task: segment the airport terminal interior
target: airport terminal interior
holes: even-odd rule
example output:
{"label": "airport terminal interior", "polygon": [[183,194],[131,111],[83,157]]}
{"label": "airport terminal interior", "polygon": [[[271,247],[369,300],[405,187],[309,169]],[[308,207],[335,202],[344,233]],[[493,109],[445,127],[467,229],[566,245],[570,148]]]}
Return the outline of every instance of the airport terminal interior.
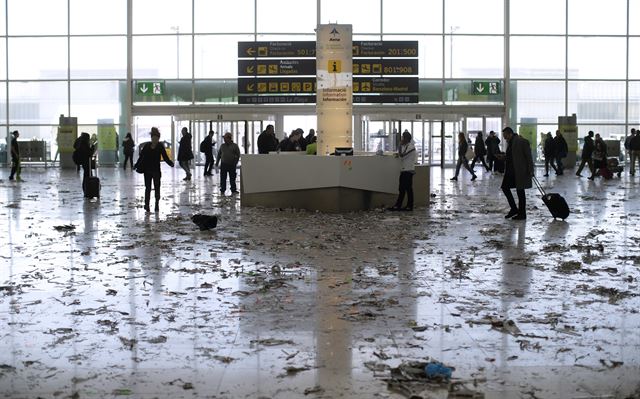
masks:
{"label": "airport terminal interior", "polygon": [[[640,398],[640,164],[640,151],[629,148],[631,129],[640,129],[640,0],[177,0],[0,0],[0,351],[0,398],[501,398]],[[509,206],[501,188],[506,173],[475,164],[476,180],[464,167],[456,176],[461,134],[477,150],[476,136],[497,132],[502,152],[509,150],[501,131],[508,126],[529,141],[535,176],[545,192],[563,195],[571,211],[567,219],[553,217],[534,183],[526,192],[526,220],[506,219]],[[124,166],[123,138],[132,133],[135,163],[154,126],[175,167],[162,163],[159,209],[144,210],[145,175]],[[211,130],[216,154],[226,132],[239,147],[238,192],[222,191],[220,169],[206,177],[200,143]],[[271,124],[279,141],[296,129],[317,130],[317,155],[282,151],[259,154],[258,137]],[[393,210],[400,172],[401,133],[410,132],[415,150],[415,205],[412,211]],[[335,134],[324,95],[346,81],[348,89],[339,106],[348,106],[345,148],[323,144]],[[73,162],[75,137],[88,132],[96,149],[86,169],[101,180],[97,197],[83,194],[83,169]],[[601,135],[607,158],[622,168],[609,176],[607,167],[577,173],[589,131]],[[558,130],[568,141],[564,173],[545,172],[544,136]],[[177,163],[182,129],[192,133],[191,180]],[[217,216],[217,226],[203,231],[191,220],[194,214]]]}

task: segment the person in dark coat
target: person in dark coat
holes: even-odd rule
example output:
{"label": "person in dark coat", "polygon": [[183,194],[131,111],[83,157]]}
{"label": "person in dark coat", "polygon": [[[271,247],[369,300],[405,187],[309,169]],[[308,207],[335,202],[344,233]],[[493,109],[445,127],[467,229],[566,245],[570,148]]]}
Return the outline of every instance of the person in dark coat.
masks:
{"label": "person in dark coat", "polygon": [[202,145],[203,152],[205,156],[204,176],[212,176],[212,172],[211,172],[213,168],[215,163],[215,159],[213,153],[213,148],[215,144],[213,141],[214,130],[210,130],[208,134],[204,139],[201,145]]}
{"label": "person in dark coat", "polygon": [[595,176],[599,174],[600,170],[606,166],[607,162],[607,148],[606,144],[599,134],[595,134],[594,149],[592,156],[593,164],[592,175],[587,179],[594,180]]}
{"label": "person in dark coat", "polygon": [[233,195],[238,193],[236,185],[236,172],[238,163],[240,159],[240,150],[236,143],[233,142],[232,135],[230,132],[226,132],[223,137],[224,141],[219,148],[216,163],[221,165],[220,176],[220,191],[223,196],[226,190],[227,175],[229,178],[231,191]]}
{"label": "person in dark coat", "polygon": [[485,162],[484,158],[487,152],[483,138],[482,132],[478,132],[475,140],[474,151],[475,156],[470,166],[473,171],[476,161],[480,161],[487,171],[490,171],[490,169]]}
{"label": "person in dark coat", "polygon": [[159,211],[161,173],[160,164],[161,159],[165,161],[169,166],[174,167],[174,162],[168,157],[164,145],[159,141],[160,137],[160,132],[156,127],[152,127],[150,132],[151,138],[151,142],[145,144],[141,151],[135,166],[136,170],[143,170],[145,185],[145,204],[144,208],[146,212],[150,212],[150,201],[151,187],[152,181],[155,191],[155,212]]}
{"label": "person in dark coat", "polygon": [[82,190],[85,194],[85,198],[89,198],[85,192],[85,187],[86,181],[91,175],[91,159],[94,153],[95,149],[91,144],[90,135],[83,131],[77,141],[76,153],[75,157],[76,157],[77,164],[82,166],[83,170]]}
{"label": "person in dark coat", "polygon": [[466,153],[468,149],[468,144],[464,132],[458,132],[458,158],[456,168],[455,176],[449,180],[457,181],[458,176],[460,169],[460,167],[464,165],[465,169],[467,169],[472,175],[471,181],[478,179],[473,170],[469,167],[468,160],[466,157]]}
{"label": "person in dark coat", "polygon": [[494,131],[490,131],[489,135],[485,141],[487,153],[487,159],[489,170],[494,170],[494,162],[496,159],[496,154],[500,154],[500,150],[499,143],[500,145],[500,140],[497,136]]}
{"label": "person in dark coat", "polygon": [[636,160],[640,161],[640,130],[635,130],[635,133],[631,139],[629,143],[630,157],[630,168],[629,172],[631,176],[635,176],[635,168]]}
{"label": "person in dark coat", "polygon": [[544,144],[543,151],[545,162],[545,173],[544,177],[548,177],[549,167],[550,165],[557,175],[559,171],[554,163],[556,156],[556,144],[552,135],[551,132],[548,132],[545,139]]}
{"label": "person in dark coat", "polygon": [[19,131],[15,130],[12,134],[11,145],[11,162],[12,166],[9,178],[10,181],[14,180],[14,175],[17,182],[22,182],[21,173],[21,169],[20,150],[18,140],[19,135]]}
{"label": "person in dark coat", "polygon": [[560,130],[556,130],[556,135],[554,139],[555,144],[556,148],[556,162],[557,170],[556,175],[563,175],[564,167],[561,159],[567,157],[568,153],[568,147],[567,143],[562,134]]}
{"label": "person in dark coat", "polygon": [[122,143],[124,156],[125,157],[123,167],[126,171],[127,162],[129,162],[132,170],[133,170],[133,159],[135,143],[130,132],[126,134],[126,135]]}
{"label": "person in dark coat", "polygon": [[266,154],[276,151],[279,143],[275,135],[274,126],[270,124],[266,128],[258,137],[258,154]]}
{"label": "person in dark coat", "polygon": [[192,137],[187,128],[183,127],[181,131],[182,136],[179,142],[178,157],[178,161],[181,168],[186,172],[186,177],[182,180],[186,181],[190,181],[192,176],[190,168],[190,161],[194,158],[191,141]]}
{"label": "person in dark coat", "polygon": [[[526,202],[525,189],[532,188],[532,178],[534,174],[534,168],[529,141],[516,134],[510,127],[506,127],[503,131],[503,137],[509,143],[505,155],[505,172],[501,187],[509,203],[510,209],[505,218],[512,218],[512,220],[522,220],[526,219]],[[515,187],[518,198],[518,204],[517,207],[511,191]]]}
{"label": "person in dark coat", "polygon": [[593,131],[589,131],[587,136],[585,137],[581,157],[581,162],[578,169],[576,173],[577,176],[581,177],[581,172],[587,163],[589,167],[589,169],[593,174],[593,167],[592,156],[594,149],[595,144],[593,139],[594,133]]}

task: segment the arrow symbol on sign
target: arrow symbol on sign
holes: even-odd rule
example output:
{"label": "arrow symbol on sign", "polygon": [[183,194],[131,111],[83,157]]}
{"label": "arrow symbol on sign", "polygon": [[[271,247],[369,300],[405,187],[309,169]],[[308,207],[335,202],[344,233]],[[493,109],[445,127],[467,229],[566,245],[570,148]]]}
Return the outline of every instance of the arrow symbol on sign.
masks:
{"label": "arrow symbol on sign", "polygon": [[254,73],[255,68],[253,67],[255,66],[248,66],[246,70],[248,74],[249,73],[250,74]]}
{"label": "arrow symbol on sign", "polygon": [[247,91],[251,92],[255,90],[254,89],[255,85],[252,83],[250,84],[248,84],[247,87]]}
{"label": "arrow symbol on sign", "polygon": [[143,84],[141,87],[140,91],[143,93],[146,93],[148,90],[147,86],[145,85],[147,84]]}
{"label": "arrow symbol on sign", "polygon": [[252,47],[251,47],[247,49],[246,52],[249,56],[253,56],[254,52],[255,54],[255,49]]}
{"label": "arrow symbol on sign", "polygon": [[476,88],[477,92],[482,93],[484,91],[484,87],[480,82]]}

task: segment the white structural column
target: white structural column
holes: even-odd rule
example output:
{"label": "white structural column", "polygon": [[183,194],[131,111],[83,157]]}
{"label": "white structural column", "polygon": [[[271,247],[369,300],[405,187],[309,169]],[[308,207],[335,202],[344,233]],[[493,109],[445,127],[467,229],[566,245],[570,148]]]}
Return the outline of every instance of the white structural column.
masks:
{"label": "white structural column", "polygon": [[324,155],[334,152],[336,147],[352,147],[352,25],[327,24],[318,26],[316,47],[317,91],[316,109],[317,115],[317,135],[318,139],[317,154]]}

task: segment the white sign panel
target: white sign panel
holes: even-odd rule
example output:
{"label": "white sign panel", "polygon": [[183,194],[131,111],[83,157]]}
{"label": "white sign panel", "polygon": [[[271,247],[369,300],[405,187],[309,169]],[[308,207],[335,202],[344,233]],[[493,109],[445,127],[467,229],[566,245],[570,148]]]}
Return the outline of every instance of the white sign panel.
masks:
{"label": "white sign panel", "polygon": [[316,47],[317,91],[316,109],[317,113],[317,134],[318,140],[317,155],[325,155],[331,153],[338,147],[352,147],[352,25],[327,24],[318,26]]}

